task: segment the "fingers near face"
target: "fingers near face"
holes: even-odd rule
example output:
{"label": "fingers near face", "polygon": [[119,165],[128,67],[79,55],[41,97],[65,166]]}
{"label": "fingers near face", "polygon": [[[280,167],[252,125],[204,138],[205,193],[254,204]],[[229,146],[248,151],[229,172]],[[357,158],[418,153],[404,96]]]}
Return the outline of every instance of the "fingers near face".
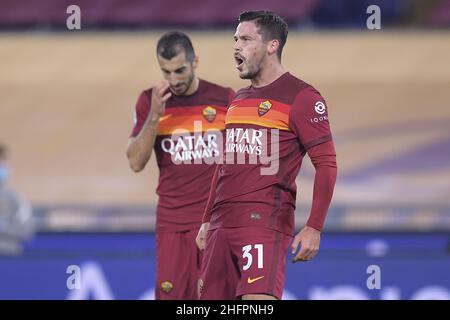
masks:
{"label": "fingers near face", "polygon": [[159,82],[154,85],[154,91],[159,95],[161,95],[168,89],[169,85],[168,81],[164,80]]}
{"label": "fingers near face", "polygon": [[164,82],[160,88],[160,94],[162,95],[166,92],[169,87],[169,83],[167,82],[168,81]]}

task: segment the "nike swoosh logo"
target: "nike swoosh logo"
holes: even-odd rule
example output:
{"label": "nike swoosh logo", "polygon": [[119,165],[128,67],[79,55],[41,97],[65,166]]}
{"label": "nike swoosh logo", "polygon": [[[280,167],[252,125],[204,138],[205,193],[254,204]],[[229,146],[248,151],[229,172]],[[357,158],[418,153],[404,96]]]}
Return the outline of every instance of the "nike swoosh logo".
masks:
{"label": "nike swoosh logo", "polygon": [[159,121],[163,121],[171,117],[172,115],[173,114],[170,114],[160,117]]}
{"label": "nike swoosh logo", "polygon": [[229,106],[228,110],[230,110],[238,106],[237,104],[233,104]]}
{"label": "nike swoosh logo", "polygon": [[248,277],[247,281],[250,285],[251,284],[263,278],[264,278],[264,276],[260,276],[260,277],[253,278],[253,279],[249,277]]}

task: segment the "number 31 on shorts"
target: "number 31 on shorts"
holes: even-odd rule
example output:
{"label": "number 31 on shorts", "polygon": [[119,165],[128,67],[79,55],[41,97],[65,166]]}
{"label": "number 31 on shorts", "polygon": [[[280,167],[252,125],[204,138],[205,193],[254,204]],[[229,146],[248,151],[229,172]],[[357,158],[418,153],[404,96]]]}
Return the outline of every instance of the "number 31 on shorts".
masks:
{"label": "number 31 on shorts", "polygon": [[243,267],[243,271],[244,271],[248,270],[251,266],[253,262],[253,256],[256,250],[257,256],[257,265],[258,269],[263,269],[263,244],[256,244],[254,245],[247,245],[243,247],[242,248],[243,253],[242,257],[247,260],[246,264]]}

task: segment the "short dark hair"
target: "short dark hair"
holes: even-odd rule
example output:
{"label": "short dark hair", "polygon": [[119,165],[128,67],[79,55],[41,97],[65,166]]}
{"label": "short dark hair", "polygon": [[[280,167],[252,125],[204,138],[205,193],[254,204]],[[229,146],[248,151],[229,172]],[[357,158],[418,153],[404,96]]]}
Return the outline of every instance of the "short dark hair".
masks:
{"label": "short dark hair", "polygon": [[184,49],[185,55],[187,60],[191,62],[194,60],[195,54],[193,46],[191,41],[189,37],[185,34],[181,32],[177,31],[173,31],[165,34],[160,38],[157,44],[157,54],[161,56],[166,59],[170,60],[177,55]]}
{"label": "short dark hair", "polygon": [[246,21],[254,21],[259,28],[259,32],[262,34],[264,41],[268,41],[274,39],[276,39],[281,43],[277,52],[278,57],[281,61],[281,56],[283,48],[286,42],[288,33],[288,26],[284,19],[277,14],[271,11],[263,10],[258,11],[246,11],[241,13],[238,18],[238,23]]}

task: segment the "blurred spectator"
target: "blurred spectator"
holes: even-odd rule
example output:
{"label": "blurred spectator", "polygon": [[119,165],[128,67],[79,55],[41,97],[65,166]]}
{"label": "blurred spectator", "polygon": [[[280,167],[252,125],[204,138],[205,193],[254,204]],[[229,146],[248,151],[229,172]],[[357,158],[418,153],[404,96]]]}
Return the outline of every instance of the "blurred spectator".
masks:
{"label": "blurred spectator", "polygon": [[5,254],[20,254],[22,250],[21,242],[26,239],[32,236],[34,232],[34,226],[31,206],[13,190],[7,187],[7,183],[10,173],[10,172],[7,162],[7,151],[6,147],[0,144],[0,255]]}

